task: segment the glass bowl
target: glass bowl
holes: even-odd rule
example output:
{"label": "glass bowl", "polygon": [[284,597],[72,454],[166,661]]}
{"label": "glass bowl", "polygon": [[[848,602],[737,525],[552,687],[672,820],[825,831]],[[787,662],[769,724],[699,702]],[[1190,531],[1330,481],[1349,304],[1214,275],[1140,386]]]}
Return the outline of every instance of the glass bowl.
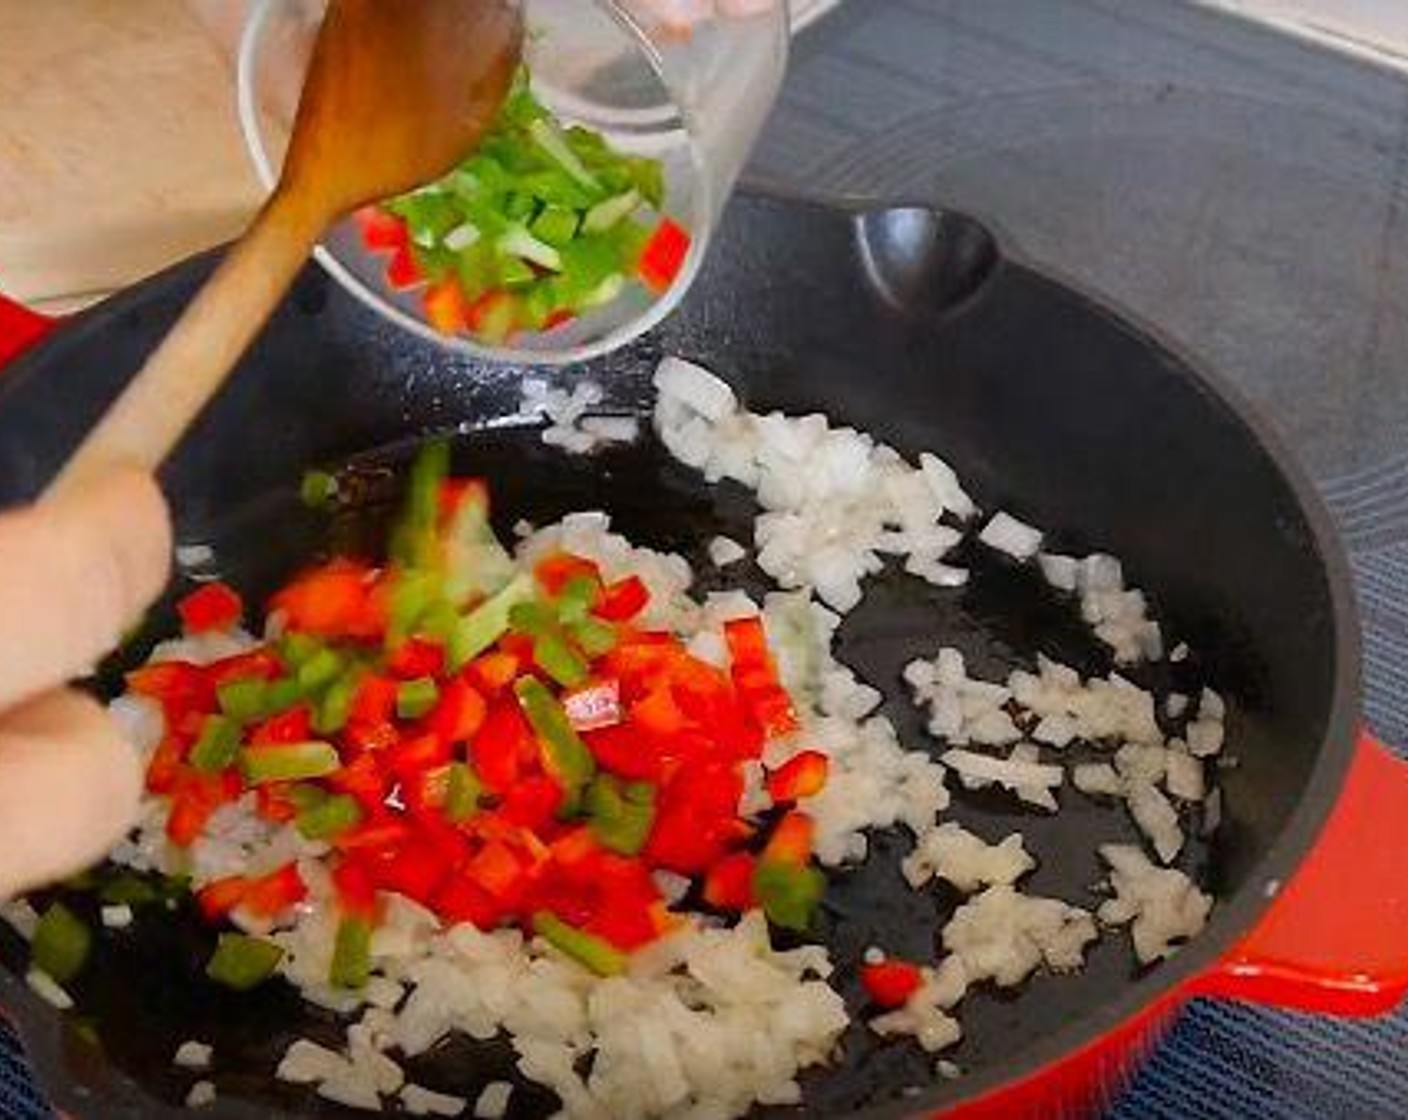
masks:
{"label": "glass bowl", "polygon": [[[331,228],[313,255],[328,272],[368,307],[414,333],[465,354],[506,362],[561,364],[578,361],[618,348],[654,326],[678,304],[697,271],[725,201],[775,99],[785,69],[789,36],[787,0],[522,0],[527,32],[525,56],[537,97],[566,124],[579,124],[602,134],[616,149],[661,160],[665,179],[664,213],[688,230],[692,241],[683,264],[666,290],[658,293],[631,282],[616,299],[549,330],[515,333],[499,344],[439,332],[427,321],[418,290],[396,290],[385,279],[386,258],[367,249],[352,219]],[[242,34],[237,67],[239,117],[246,143],[260,179],[272,188],[281,165],[302,76],[324,6],[319,0],[257,0]]]}

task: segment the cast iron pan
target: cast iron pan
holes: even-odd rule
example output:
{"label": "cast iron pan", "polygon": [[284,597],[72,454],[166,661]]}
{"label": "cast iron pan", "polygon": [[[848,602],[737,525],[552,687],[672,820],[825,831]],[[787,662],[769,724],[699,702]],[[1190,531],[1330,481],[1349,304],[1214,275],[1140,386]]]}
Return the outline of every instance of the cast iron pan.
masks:
{"label": "cast iron pan", "polygon": [[[949,460],[987,508],[1004,507],[1056,532],[1050,548],[1117,553],[1136,584],[1152,591],[1171,640],[1186,640],[1200,656],[1140,677],[1192,689],[1209,679],[1230,696],[1229,743],[1241,765],[1222,774],[1227,816],[1212,846],[1195,842],[1180,862],[1219,898],[1210,928],[1168,964],[1140,971],[1123,934],[1104,937],[1078,976],[1036,978],[1018,994],[974,993],[961,1008],[966,1038],[951,1056],[968,1074],[947,1084],[913,1045],[885,1044],[853,1026],[838,1067],[804,1076],[807,1106],[818,1113],[932,1110],[1017,1078],[1104,1033],[1215,961],[1266,907],[1266,884],[1285,880],[1309,845],[1339,788],[1356,727],[1357,637],[1342,557],[1307,486],[1238,403],[1144,331],[1011,257],[979,222],[919,208],[853,212],[745,196],[734,200],[703,275],[683,308],[651,337],[595,363],[548,374],[562,384],[589,376],[607,388],[606,410],[645,413],[653,364],[666,352],[700,360],[731,381],[751,407],[825,411],[911,453],[933,448]],[[420,434],[458,429],[458,466],[491,477],[501,520],[546,520],[574,508],[606,508],[633,539],[698,559],[714,532],[749,540],[752,506],[742,490],[706,487],[651,441],[581,460],[550,451],[516,421],[521,370],[484,367],[449,357],[378,322],[311,268],[164,474],[182,541],[212,543],[224,576],[256,595],[266,592],[324,544],[325,525],[297,503],[293,488],[307,466],[347,462],[395,469]],[[0,941],[0,993],[56,1103],[79,1114],[113,1118],[174,1116],[194,1076],[170,1068],[171,1053],[187,1037],[214,1043],[220,1116],[340,1115],[344,1112],[269,1075],[292,1037],[337,1037],[337,1023],[280,986],[247,997],[222,993],[198,978],[210,935],[185,913],[141,919],[138,929],[104,938],[99,962],[76,987],[81,1014],[62,1018],[37,1002],[11,972],[23,966],[17,941]],[[948,642],[962,648],[976,673],[1002,676],[1041,649],[1089,671],[1106,671],[1109,659],[1032,573],[977,556],[969,588],[944,592],[899,575],[878,579],[842,632],[841,657],[887,691],[886,711],[910,745],[932,745],[897,683],[903,662]],[[172,320],[212,262],[198,257],[83,315],[0,378],[0,501],[31,497]],[[868,865],[834,886],[822,922],[848,1000],[860,1007],[853,966],[867,944],[926,959],[956,897],[909,892],[897,872],[898,842],[882,839]],[[1059,816],[1018,811],[1006,797],[955,791],[955,816],[990,840],[1020,828],[1042,863],[1027,888],[1093,907],[1097,843],[1134,835],[1122,816],[1065,788]],[[415,1080],[474,1096],[476,1085],[511,1071],[508,1047],[452,1044],[409,1066]],[[553,1109],[552,1094],[530,1088],[515,1094],[515,1115]],[[150,621],[149,635],[175,628],[169,600]]]}

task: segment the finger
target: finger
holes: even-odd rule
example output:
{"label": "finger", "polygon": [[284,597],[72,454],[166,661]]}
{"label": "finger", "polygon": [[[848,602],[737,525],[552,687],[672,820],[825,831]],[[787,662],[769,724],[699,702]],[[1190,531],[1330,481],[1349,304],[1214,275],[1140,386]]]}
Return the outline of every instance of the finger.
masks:
{"label": "finger", "polygon": [[6,714],[0,722],[0,898],[63,877],[97,862],[131,825],[136,815],[142,780],[139,759],[106,711],[94,699],[70,689],[47,693]]}
{"label": "finger", "polygon": [[0,645],[0,710],[88,671],[100,657],[112,649],[164,586],[170,564],[171,532],[165,501],[152,477],[135,471],[122,471],[49,503],[0,515],[0,620],[5,636]]}

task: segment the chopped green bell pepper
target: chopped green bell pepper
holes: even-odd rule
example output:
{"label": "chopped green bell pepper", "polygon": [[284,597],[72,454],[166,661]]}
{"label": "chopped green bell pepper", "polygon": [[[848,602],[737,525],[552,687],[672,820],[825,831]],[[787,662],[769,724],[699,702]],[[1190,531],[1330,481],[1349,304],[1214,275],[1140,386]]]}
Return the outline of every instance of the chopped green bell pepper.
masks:
{"label": "chopped green bell pepper", "polygon": [[31,963],[58,983],[67,983],[82,970],[90,954],[93,936],[87,925],[62,903],[56,901],[47,908],[37,924],[30,945]]}
{"label": "chopped green bell pepper", "polygon": [[338,486],[336,476],[326,471],[313,469],[305,472],[300,484],[300,498],[303,504],[313,509],[324,509],[332,505],[336,498]]}
{"label": "chopped green bell pepper", "polygon": [[560,130],[548,119],[541,117],[530,122],[527,130],[530,137],[546,155],[556,163],[573,179],[588,191],[595,192],[600,190],[600,183],[587,169]]}
{"label": "chopped green bell pepper", "polygon": [[432,569],[436,567],[438,542],[436,533],[441,485],[449,475],[450,449],[448,442],[442,439],[430,441],[423,445],[413,460],[401,513],[392,536],[391,555],[394,560],[411,569]]}
{"label": "chopped green bell pepper", "polygon": [[567,580],[554,603],[559,621],[567,625],[581,622],[596,605],[599,598],[599,586],[596,580],[584,575],[577,575]]}
{"label": "chopped green bell pepper", "polygon": [[590,666],[559,633],[547,632],[536,638],[533,645],[533,661],[557,683],[565,688],[575,688],[584,682],[590,674]]}
{"label": "chopped green bell pepper", "polygon": [[190,763],[197,770],[208,773],[218,772],[233,764],[239,754],[242,736],[241,725],[227,716],[209,715],[203,722],[200,733],[190,753]]}
{"label": "chopped green bell pepper", "polygon": [[584,804],[590,829],[603,846],[623,855],[635,856],[642,850],[649,836],[655,816],[655,789],[648,782],[624,783],[613,775],[599,773],[586,790]]}
{"label": "chopped green bell pepper", "polygon": [[439,690],[433,678],[423,677],[414,680],[403,682],[398,686],[396,696],[396,713],[399,718],[405,720],[417,719],[427,714],[433,709],[439,698]]}
{"label": "chopped green bell pepper", "polygon": [[579,223],[578,215],[574,210],[563,207],[548,205],[538,214],[529,227],[531,232],[540,240],[550,245],[561,246],[570,242],[577,232]]}
{"label": "chopped green bell pepper", "polygon": [[357,799],[347,794],[336,794],[322,798],[318,802],[300,810],[296,818],[296,827],[305,838],[312,840],[323,840],[332,838],[356,826],[362,820],[363,814]]}
{"label": "chopped green bell pepper", "polygon": [[818,869],[808,865],[799,865],[770,859],[763,859],[758,862],[753,879],[753,889],[767,916],[775,925],[798,932],[805,932],[809,927],[825,890],[825,875]]}
{"label": "chopped green bell pepper", "polygon": [[320,735],[332,735],[343,729],[349,718],[363,674],[355,669],[345,673],[329,686],[316,706],[313,719],[313,730]]}
{"label": "chopped green bell pepper", "polygon": [[628,956],[603,939],[567,924],[551,912],[540,911],[533,914],[533,930],[561,952],[571,957],[596,974],[603,976],[620,975],[628,966]]}
{"label": "chopped green bell pepper", "polygon": [[265,680],[258,678],[243,678],[227,682],[217,687],[217,701],[222,712],[233,720],[244,724],[263,718],[266,713],[269,685]]}
{"label": "chopped green bell pepper", "polygon": [[572,726],[566,712],[541,681],[534,677],[524,676],[513,685],[518,701],[542,747],[544,770],[564,789],[563,815],[577,811],[582,790],[596,773],[595,759]]}
{"label": "chopped green bell pepper", "polygon": [[247,782],[255,785],[273,782],[294,782],[323,777],[339,769],[341,764],[337,750],[332,744],[320,741],[307,741],[298,743],[249,746],[242,749],[239,756],[241,768]]}
{"label": "chopped green bell pepper", "polygon": [[299,686],[305,693],[316,691],[327,685],[340,675],[344,668],[344,658],[330,647],[323,647],[298,666],[296,677]]}
{"label": "chopped green bell pepper", "polygon": [[471,817],[478,809],[483,792],[482,784],[469,765],[463,762],[452,762],[446,780],[446,791],[444,809],[447,819],[454,823],[461,823]]}
{"label": "chopped green bell pepper", "polygon": [[614,625],[594,617],[588,616],[569,626],[568,631],[572,639],[587,657],[593,659],[603,656],[615,648],[619,641],[619,633]]}
{"label": "chopped green bell pepper", "polygon": [[284,954],[283,949],[271,942],[260,938],[232,932],[220,933],[215,951],[206,966],[206,974],[211,980],[238,991],[251,990],[273,975]]}
{"label": "chopped green bell pepper", "polygon": [[99,899],[104,905],[145,905],[160,901],[162,894],[157,885],[150,880],[131,873],[124,873],[102,885],[99,891]]}
{"label": "chopped green bell pepper", "polygon": [[632,188],[621,193],[608,198],[592,207],[586,214],[582,222],[582,230],[587,233],[604,233],[626,218],[638,208],[642,200],[640,192]]}
{"label": "chopped green bell pepper", "polygon": [[449,642],[447,651],[451,670],[457,670],[488,648],[509,630],[509,614],[515,606],[533,599],[536,583],[530,573],[520,573],[490,598],[463,617]]}
{"label": "chopped green bell pepper", "polygon": [[371,968],[371,948],[372,926],[365,918],[348,916],[342,919],[337,930],[334,950],[329,973],[329,981],[334,986],[353,990],[364,988],[369,981]]}

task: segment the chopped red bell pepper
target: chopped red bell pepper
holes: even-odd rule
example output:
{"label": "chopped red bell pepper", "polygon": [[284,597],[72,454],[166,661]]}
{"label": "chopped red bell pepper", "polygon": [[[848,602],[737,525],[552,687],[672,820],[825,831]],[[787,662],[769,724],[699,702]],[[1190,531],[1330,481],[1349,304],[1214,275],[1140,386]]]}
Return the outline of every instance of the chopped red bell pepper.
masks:
{"label": "chopped red bell pepper", "polygon": [[424,276],[415,258],[413,250],[409,244],[404,244],[395,248],[385,270],[385,277],[389,286],[396,290],[407,290],[418,286],[424,282]]}
{"label": "chopped red bell pepper", "polygon": [[340,793],[351,793],[365,809],[378,810],[386,800],[387,783],[379,759],[373,752],[368,752],[342,764],[342,769],[328,775],[328,785]]}
{"label": "chopped red bell pepper", "polygon": [[247,876],[235,875],[215,880],[202,887],[197,893],[197,903],[207,920],[213,922],[221,920],[243,902],[252,882]]}
{"label": "chopped red bell pepper", "polygon": [[658,937],[661,931],[656,909],[664,902],[647,868],[640,860],[600,851],[587,861],[583,869],[590,877],[591,914],[583,924],[585,929],[623,949],[634,949]]}
{"label": "chopped red bell pepper", "polygon": [[648,862],[678,873],[692,876],[704,872],[724,855],[732,839],[729,830],[720,827],[720,822],[692,811],[688,806],[673,805],[658,810],[644,853]]}
{"label": "chopped red bell pepper", "polygon": [[466,864],[473,851],[471,842],[462,831],[437,814],[423,814],[415,819],[413,833],[417,841],[434,850],[452,872],[457,872]]}
{"label": "chopped red bell pepper", "polygon": [[408,245],[410,237],[408,227],[402,218],[373,204],[354,211],[353,217],[367,248],[374,251],[393,251]]}
{"label": "chopped red bell pepper", "polygon": [[354,916],[372,918],[377,910],[376,888],[364,866],[355,858],[344,856],[333,867],[331,876],[341,908],[345,912]]}
{"label": "chopped red bell pepper", "polygon": [[450,762],[403,776],[400,783],[400,793],[407,812],[419,819],[442,811],[446,800]]}
{"label": "chopped red bell pepper", "polygon": [[237,680],[274,680],[282,674],[284,667],[278,656],[267,647],[262,647],[215,661],[204,668],[211,687],[216,688]]}
{"label": "chopped red bell pepper", "polygon": [[814,848],[815,822],[808,814],[798,811],[791,811],[778,822],[763,852],[763,859],[795,866],[802,866],[810,860]]}
{"label": "chopped red bell pepper", "polygon": [[344,852],[372,852],[393,850],[407,841],[411,834],[410,826],[402,820],[391,816],[378,806],[379,815],[373,814],[360,824],[341,832],[332,839],[333,845]]}
{"label": "chopped red bell pepper", "polygon": [[626,622],[636,617],[649,603],[649,592],[644,582],[637,576],[633,575],[614,582],[603,589],[593,613],[603,620],[619,622]]}
{"label": "chopped red bell pepper", "polygon": [[388,750],[399,742],[401,737],[396,727],[389,720],[376,723],[352,723],[345,727],[342,733],[343,740],[348,747],[359,752],[376,752]]}
{"label": "chopped red bell pepper", "polygon": [[442,919],[452,924],[467,922],[483,930],[491,930],[502,924],[512,911],[512,907],[506,905],[466,876],[460,875],[452,878],[443,884],[431,900],[430,906]]}
{"label": "chopped red bell pepper", "polygon": [[708,730],[715,751],[732,760],[741,761],[759,758],[766,738],[762,727],[741,708],[738,698],[721,673],[715,682],[703,688],[698,680],[673,685],[673,694],[682,711],[697,725]]}
{"label": "chopped red bell pepper", "polygon": [[478,657],[465,668],[463,676],[479,691],[486,696],[495,697],[510,685],[519,675],[522,662],[513,654],[501,651],[492,651]]}
{"label": "chopped red bell pepper", "polygon": [[186,634],[199,634],[230,629],[238,623],[243,613],[243,602],[239,595],[226,584],[219,580],[205,584],[183,597],[177,604],[177,610]]}
{"label": "chopped red bell pepper", "polygon": [[307,741],[313,738],[311,711],[307,705],[297,705],[254,726],[248,737],[250,745],[288,744]]}
{"label": "chopped red bell pepper", "polygon": [[682,765],[666,787],[665,798],[668,803],[685,806],[694,812],[734,820],[744,787],[743,778],[737,766],[731,763],[705,758]]}
{"label": "chopped red bell pepper", "polygon": [[283,612],[289,630],[324,636],[371,639],[378,638],[385,632],[388,618],[386,594],[380,591],[376,573],[365,565],[346,559],[338,559],[301,575],[276,595],[271,604],[272,609]]}
{"label": "chopped red bell pepper", "polygon": [[373,673],[369,673],[360,678],[348,716],[350,723],[363,725],[388,723],[392,718],[395,710],[398,681]]}
{"label": "chopped red bell pepper", "polygon": [[724,624],[725,638],[734,665],[748,666],[765,665],[771,660],[771,656],[762,619],[756,615],[730,620]]}
{"label": "chopped red bell pepper", "polygon": [[923,984],[923,975],[920,967],[907,961],[889,959],[879,962],[861,964],[860,979],[872,1002],[883,1008],[897,1008],[905,1004],[908,1000]]}
{"label": "chopped red bell pepper", "polygon": [[667,738],[679,734],[689,722],[676,702],[672,690],[666,685],[654,688],[647,696],[630,706],[630,716],[632,725],[645,735]]}
{"label": "chopped red bell pepper", "polygon": [[425,720],[426,729],[445,742],[453,744],[467,741],[481,728],[487,715],[488,706],[482,695],[461,678],[455,678],[442,687],[436,706]]}
{"label": "chopped red bell pepper", "polygon": [[769,774],[767,780],[767,790],[775,803],[788,803],[817,794],[825,787],[829,770],[829,758],[816,750],[806,750],[797,754]]}
{"label": "chopped red bell pepper", "polygon": [[501,636],[496,645],[497,652],[513,657],[526,672],[533,666],[534,658],[534,639],[529,635],[511,631]]}
{"label": "chopped red bell pepper", "polygon": [[220,806],[236,799],[241,792],[242,784],[237,773],[232,770],[211,774],[187,771],[179,776],[172,791],[172,800],[166,826],[167,837],[177,846],[187,847],[199,837],[209,819]]}
{"label": "chopped red bell pepper", "polygon": [[211,921],[220,920],[237,907],[241,907],[257,919],[272,920],[307,897],[308,890],[295,864],[284,864],[281,868],[257,879],[247,878],[243,875],[231,875],[202,887],[196,895],[202,913]]}
{"label": "chopped red bell pepper", "polygon": [[507,794],[519,777],[520,757],[528,750],[537,750],[531,731],[516,701],[510,698],[494,702],[489,708],[485,721],[470,744],[470,754],[476,771],[487,788],[500,795]]}
{"label": "chopped red bell pepper", "polygon": [[599,853],[601,849],[590,828],[586,826],[579,826],[565,833],[552,842],[549,847],[551,858],[558,864],[564,867],[571,867]]}
{"label": "chopped red bell pepper", "polygon": [[663,774],[663,759],[652,743],[629,723],[583,732],[583,738],[599,765],[604,769],[626,779],[659,782]]}
{"label": "chopped red bell pepper", "polygon": [[203,668],[185,661],[167,661],[145,665],[128,673],[125,678],[128,689],[136,694],[154,700],[161,704],[169,726],[174,727],[185,716],[192,713],[207,714],[215,709],[216,700],[214,687]]}
{"label": "chopped red bell pepper", "polygon": [[666,216],[652,235],[642,251],[637,264],[637,274],[645,285],[657,294],[663,294],[672,284],[680,272],[689,251],[691,240],[689,235],[680,225]]}
{"label": "chopped red bell pepper", "polygon": [[453,744],[434,734],[423,734],[402,740],[382,753],[382,766],[402,779],[414,776],[428,769],[437,767],[449,762],[453,756]]}
{"label": "chopped red bell pepper", "polygon": [[548,776],[540,776],[521,778],[509,790],[499,811],[502,818],[510,823],[536,831],[542,830],[553,821],[564,800],[563,789]]}
{"label": "chopped red bell pepper", "polygon": [[470,305],[461,286],[455,277],[447,277],[428,286],[423,296],[423,307],[427,321],[440,333],[453,336],[467,329]]}
{"label": "chopped red bell pepper", "polygon": [[732,663],[732,679],[745,704],[771,736],[778,736],[796,730],[798,724],[791,700],[781,685],[773,658],[768,646],[762,619],[756,616],[727,622],[724,628]]}
{"label": "chopped red bell pepper", "polygon": [[391,654],[386,667],[391,675],[402,680],[413,680],[425,677],[438,677],[443,673],[445,665],[445,652],[443,644],[414,636],[401,643]]}
{"label": "chopped red bell pepper", "polygon": [[298,805],[289,797],[285,788],[279,783],[256,786],[256,811],[260,817],[274,823],[286,823],[295,819],[299,811]]}
{"label": "chopped red bell pepper", "polygon": [[753,715],[770,736],[779,737],[795,732],[799,726],[794,705],[789,694],[781,686],[750,691],[745,695]]}
{"label": "chopped red bell pepper", "polygon": [[703,887],[704,900],[715,908],[735,912],[743,912],[757,905],[752,884],[756,866],[756,856],[746,852],[735,852],[725,857],[708,870]]}
{"label": "chopped red bell pepper", "polygon": [[146,787],[151,793],[163,794],[172,792],[184,768],[183,764],[191,745],[188,738],[168,733],[160,741],[148,761],[145,778]]}
{"label": "chopped red bell pepper", "polygon": [[248,889],[240,905],[256,918],[273,919],[306,897],[307,889],[295,863],[288,863],[271,873],[250,882]]}
{"label": "chopped red bell pepper", "polygon": [[594,561],[560,550],[545,557],[535,566],[534,573],[538,582],[549,596],[555,597],[560,595],[565,585],[575,577],[585,577],[600,587],[601,577],[599,568]]}
{"label": "chopped red bell pepper", "polygon": [[412,838],[393,846],[365,849],[364,861],[369,874],[377,888],[401,893],[418,902],[428,905],[438,889],[451,873],[453,869],[450,862],[434,845]]}
{"label": "chopped red bell pepper", "polygon": [[524,868],[510,848],[505,844],[495,841],[485,845],[476,855],[471,858],[465,869],[466,876],[488,893],[499,899],[509,899],[523,886]]}

